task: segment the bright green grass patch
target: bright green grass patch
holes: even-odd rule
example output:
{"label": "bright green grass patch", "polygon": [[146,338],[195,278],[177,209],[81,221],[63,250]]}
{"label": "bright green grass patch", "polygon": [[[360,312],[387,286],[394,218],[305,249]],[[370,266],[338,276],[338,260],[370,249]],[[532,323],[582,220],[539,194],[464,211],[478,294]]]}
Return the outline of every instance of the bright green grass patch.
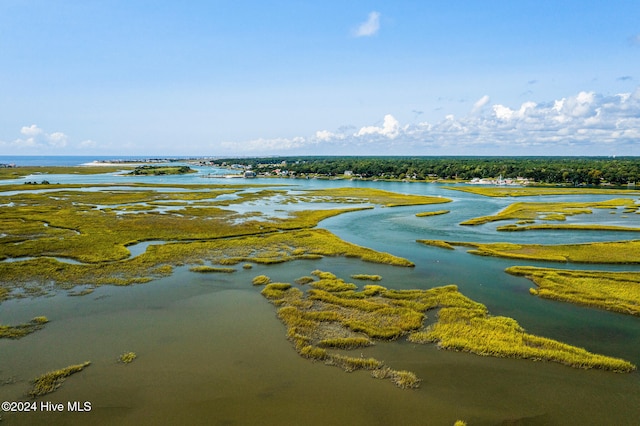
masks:
{"label": "bright green grass patch", "polygon": [[454,307],[441,308],[438,317],[438,322],[430,326],[424,331],[414,333],[409,337],[410,341],[417,343],[437,342],[439,348],[476,353],[477,355],[552,361],[578,368],[590,369],[595,368],[619,372],[627,372],[635,370],[635,366],[627,361],[602,355],[590,353],[584,349],[565,344],[560,342],[526,333],[515,320],[505,317],[493,317],[480,310],[470,310]]}
{"label": "bright green grass patch", "polygon": [[325,347],[343,349],[348,349],[346,350],[370,346],[373,342],[369,338],[365,337],[344,337],[342,338],[330,338],[321,340],[319,343],[320,346]]}
{"label": "bright green grass patch", "polygon": [[640,195],[640,191],[636,190],[614,189],[586,188],[563,188],[541,187],[494,187],[472,186],[458,186],[454,187],[446,187],[446,189],[466,192],[491,197],[508,197],[531,196],[558,195],[585,195],[589,194],[602,195]]}
{"label": "bright green grass patch", "polygon": [[71,366],[58,370],[48,372],[34,379],[33,384],[33,389],[28,393],[33,397],[39,396],[54,392],[58,388],[61,386],[66,377],[81,371],[85,368],[90,365],[90,361],[85,363]]}
{"label": "bright green grass patch", "polygon": [[296,284],[303,285],[308,284],[315,281],[315,280],[313,277],[309,276],[304,276],[297,278],[295,281]]}
{"label": "bright green grass patch", "polygon": [[350,276],[352,277],[351,278],[359,280],[375,281],[379,281],[383,278],[379,275],[363,274],[354,274]]}
{"label": "bright green grass patch", "polygon": [[271,280],[268,276],[264,275],[259,275],[255,277],[254,277],[252,281],[252,284],[257,286],[262,285],[270,284]]}
{"label": "bright green grass patch", "polygon": [[455,250],[454,246],[447,242],[442,240],[428,240],[422,239],[420,240],[415,240],[418,242],[423,244],[442,248],[450,250]]}
{"label": "bright green grass patch", "polygon": [[552,203],[544,202],[518,202],[512,204],[495,215],[478,217],[462,222],[461,225],[478,225],[496,221],[509,220],[533,220],[537,219],[544,220],[566,220],[566,216],[581,214],[591,214],[593,208],[612,208],[633,206],[635,203],[633,199],[628,199],[622,198],[599,202],[556,202]]}
{"label": "bright green grass patch", "polygon": [[548,224],[538,224],[534,225],[521,226],[511,225],[500,226],[495,229],[498,231],[516,231],[539,230],[576,230],[599,231],[615,231],[636,232],[640,232],[640,228],[611,225],[585,224],[558,224],[554,225]]}
{"label": "bright green grass patch", "polygon": [[16,179],[35,174],[41,175],[36,180],[42,179],[47,180],[47,174],[79,174],[83,175],[88,174],[96,174],[111,173],[123,170],[131,167],[126,166],[79,166],[75,167],[57,166],[48,166],[44,167],[32,166],[20,166],[22,167],[6,168],[0,168],[0,179]]}
{"label": "bright green grass patch", "polygon": [[119,362],[124,364],[128,364],[134,361],[137,357],[137,355],[133,352],[126,352],[122,354],[121,354],[118,359]]}
{"label": "bright green grass patch", "polygon": [[301,200],[309,202],[362,203],[370,203],[387,206],[387,207],[417,205],[447,203],[453,200],[442,197],[437,197],[403,194],[372,188],[364,188],[349,187],[345,188],[336,188],[303,191],[304,197],[300,197]]}
{"label": "bright green grass patch", "polygon": [[392,381],[395,385],[403,389],[410,389],[419,387],[421,380],[412,372],[405,370],[393,370],[388,367],[382,367],[371,372],[371,376],[378,379],[388,379]]}
{"label": "bright green grass patch", "polygon": [[445,214],[447,214],[451,211],[447,210],[439,210],[437,211],[432,211],[416,213],[415,216],[418,217],[424,217],[440,215]]}
{"label": "bright green grass patch", "polygon": [[533,281],[538,287],[534,294],[544,298],[568,302],[631,315],[640,316],[640,272],[611,272],[599,271],[567,270],[519,266],[506,268],[506,272],[514,275],[523,276]]}
{"label": "bright green grass patch", "polygon": [[203,265],[197,265],[199,266],[194,266],[190,268],[190,271],[194,272],[203,273],[232,273],[237,271],[233,268],[215,267]]}
{"label": "bright green grass patch", "polygon": [[465,246],[474,248],[469,253],[478,255],[533,260],[539,260],[555,262],[595,263],[610,264],[640,263],[640,259],[637,254],[640,249],[640,240],[631,240],[629,241],[607,242],[596,242],[581,244],[549,245],[529,244],[497,243],[444,242],[452,246]]}
{"label": "bright green grass patch", "polygon": [[50,321],[44,316],[35,317],[30,321],[28,323],[10,326],[8,325],[0,325],[0,338],[20,339],[25,336],[41,329],[45,326],[43,325]]}

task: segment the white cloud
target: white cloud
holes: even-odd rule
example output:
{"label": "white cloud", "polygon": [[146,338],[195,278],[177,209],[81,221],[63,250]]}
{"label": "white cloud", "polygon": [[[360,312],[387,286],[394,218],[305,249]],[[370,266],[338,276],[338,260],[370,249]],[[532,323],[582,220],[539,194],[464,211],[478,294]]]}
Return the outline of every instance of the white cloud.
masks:
{"label": "white cloud", "polygon": [[22,134],[29,137],[34,137],[42,133],[44,131],[34,124],[30,125],[32,126],[26,127],[28,126],[23,126],[21,129],[21,134]]}
{"label": "white cloud", "polygon": [[609,155],[613,153],[640,156],[640,87],[634,92],[607,96],[591,92],[585,92],[546,103],[525,102],[514,108],[496,103],[485,109],[490,103],[488,95],[480,98],[469,115],[460,117],[449,114],[440,122],[402,125],[392,114],[385,115],[382,124],[363,126],[358,129],[349,127],[333,131],[323,130],[308,138],[260,140],[242,144],[244,153],[259,148],[262,153],[283,154],[289,152],[304,153],[378,155],[463,155],[467,154],[482,155]]}
{"label": "white cloud", "polygon": [[368,135],[381,135],[386,137],[392,139],[398,136],[400,132],[399,124],[398,120],[388,113],[384,118],[382,127],[372,126],[362,127],[354,136],[360,137]]}
{"label": "white cloud", "polygon": [[357,29],[355,29],[354,34],[355,37],[366,37],[375,35],[379,31],[380,27],[380,12],[373,11],[369,13],[367,21],[359,25]]}
{"label": "white cloud", "polygon": [[20,131],[23,136],[16,139],[10,142],[6,142],[0,141],[0,147],[6,147],[13,150],[28,151],[37,151],[33,153],[42,153],[46,154],[55,153],[60,149],[64,149],[68,144],[68,138],[66,134],[59,132],[48,133],[34,124],[27,126],[23,126]]}
{"label": "white cloud", "polygon": [[472,109],[472,113],[476,113],[482,110],[483,107],[489,103],[490,99],[489,95],[484,95],[484,96],[474,103],[474,105]]}
{"label": "white cloud", "polygon": [[67,137],[64,133],[60,132],[55,132],[47,136],[47,139],[48,143],[54,147],[58,148],[62,148],[66,146],[67,144]]}

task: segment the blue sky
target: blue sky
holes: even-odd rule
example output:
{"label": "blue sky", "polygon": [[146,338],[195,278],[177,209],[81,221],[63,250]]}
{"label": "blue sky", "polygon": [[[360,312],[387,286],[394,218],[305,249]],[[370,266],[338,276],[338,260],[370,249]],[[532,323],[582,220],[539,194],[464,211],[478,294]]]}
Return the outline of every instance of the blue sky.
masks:
{"label": "blue sky", "polygon": [[640,155],[640,1],[491,1],[240,1],[0,0],[0,155],[102,155],[233,156],[305,154],[369,155]]}

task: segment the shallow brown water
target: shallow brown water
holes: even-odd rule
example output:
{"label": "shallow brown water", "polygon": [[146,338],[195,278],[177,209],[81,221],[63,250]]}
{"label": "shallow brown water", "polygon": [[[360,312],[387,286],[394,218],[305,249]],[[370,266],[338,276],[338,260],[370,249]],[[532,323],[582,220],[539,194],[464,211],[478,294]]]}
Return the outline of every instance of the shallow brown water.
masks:
{"label": "shallow brown water", "polygon": [[[300,358],[285,337],[285,328],[275,316],[275,310],[250,283],[250,278],[264,272],[282,279],[308,274],[316,266],[316,262],[297,262],[292,264],[256,268],[230,275],[199,275],[183,270],[166,279],[129,288],[101,288],[91,295],[80,297],[61,296],[7,303],[2,309],[27,318],[41,313],[52,319],[45,329],[21,340],[0,342],[2,382],[12,377],[15,383],[0,386],[1,400],[24,400],[29,388],[28,380],[46,371],[89,360],[93,365],[68,379],[57,392],[35,399],[39,402],[91,401],[92,411],[81,413],[4,413],[3,423],[10,425],[86,425],[195,424],[232,425],[373,425],[392,424],[415,425],[451,425],[460,418],[472,425],[520,424],[524,425],[635,424],[639,416],[640,375],[577,370],[556,364],[482,357],[469,354],[441,351],[430,345],[415,345],[399,341],[380,344],[362,351],[364,356],[376,356],[392,368],[413,370],[424,380],[419,390],[400,390],[388,381],[372,379],[366,372],[351,373]],[[139,358],[127,366],[116,362],[117,356],[126,351],[135,351]],[[350,260],[338,262],[356,268],[363,262]]]}

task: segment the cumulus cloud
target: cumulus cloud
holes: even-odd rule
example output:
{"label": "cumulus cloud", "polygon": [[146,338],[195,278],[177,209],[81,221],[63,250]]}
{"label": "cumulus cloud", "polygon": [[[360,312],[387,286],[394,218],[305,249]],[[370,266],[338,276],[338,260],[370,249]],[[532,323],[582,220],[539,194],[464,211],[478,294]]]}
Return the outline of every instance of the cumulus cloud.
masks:
{"label": "cumulus cloud", "polygon": [[355,134],[356,137],[360,137],[370,135],[380,135],[392,139],[398,136],[400,132],[399,124],[398,120],[394,118],[391,114],[387,114],[384,118],[382,127],[375,126],[371,126],[363,127]]}
{"label": "cumulus cloud", "polygon": [[67,146],[68,142],[68,138],[66,134],[59,132],[48,133],[33,123],[31,126],[23,126],[20,131],[22,137],[17,138],[9,142],[0,141],[0,146],[12,149],[23,150],[61,149]]}
{"label": "cumulus cloud", "polygon": [[21,129],[21,134],[22,134],[28,137],[34,137],[43,133],[43,132],[44,131],[34,124],[30,125],[32,126],[23,126]]}
{"label": "cumulus cloud", "polygon": [[491,104],[488,96],[484,96],[476,102],[470,114],[458,117],[450,114],[440,121],[431,123],[403,124],[391,114],[385,115],[381,124],[318,131],[312,136],[287,139],[258,140],[241,144],[243,152],[274,154],[298,153],[374,155],[482,155],[608,155],[612,153],[640,156],[640,87],[633,92],[609,95],[583,91],[574,95],[543,103],[528,101],[516,106]]}
{"label": "cumulus cloud", "polygon": [[379,31],[380,27],[380,12],[373,11],[369,13],[367,21],[360,24],[354,31],[354,37],[366,37],[375,35]]}

